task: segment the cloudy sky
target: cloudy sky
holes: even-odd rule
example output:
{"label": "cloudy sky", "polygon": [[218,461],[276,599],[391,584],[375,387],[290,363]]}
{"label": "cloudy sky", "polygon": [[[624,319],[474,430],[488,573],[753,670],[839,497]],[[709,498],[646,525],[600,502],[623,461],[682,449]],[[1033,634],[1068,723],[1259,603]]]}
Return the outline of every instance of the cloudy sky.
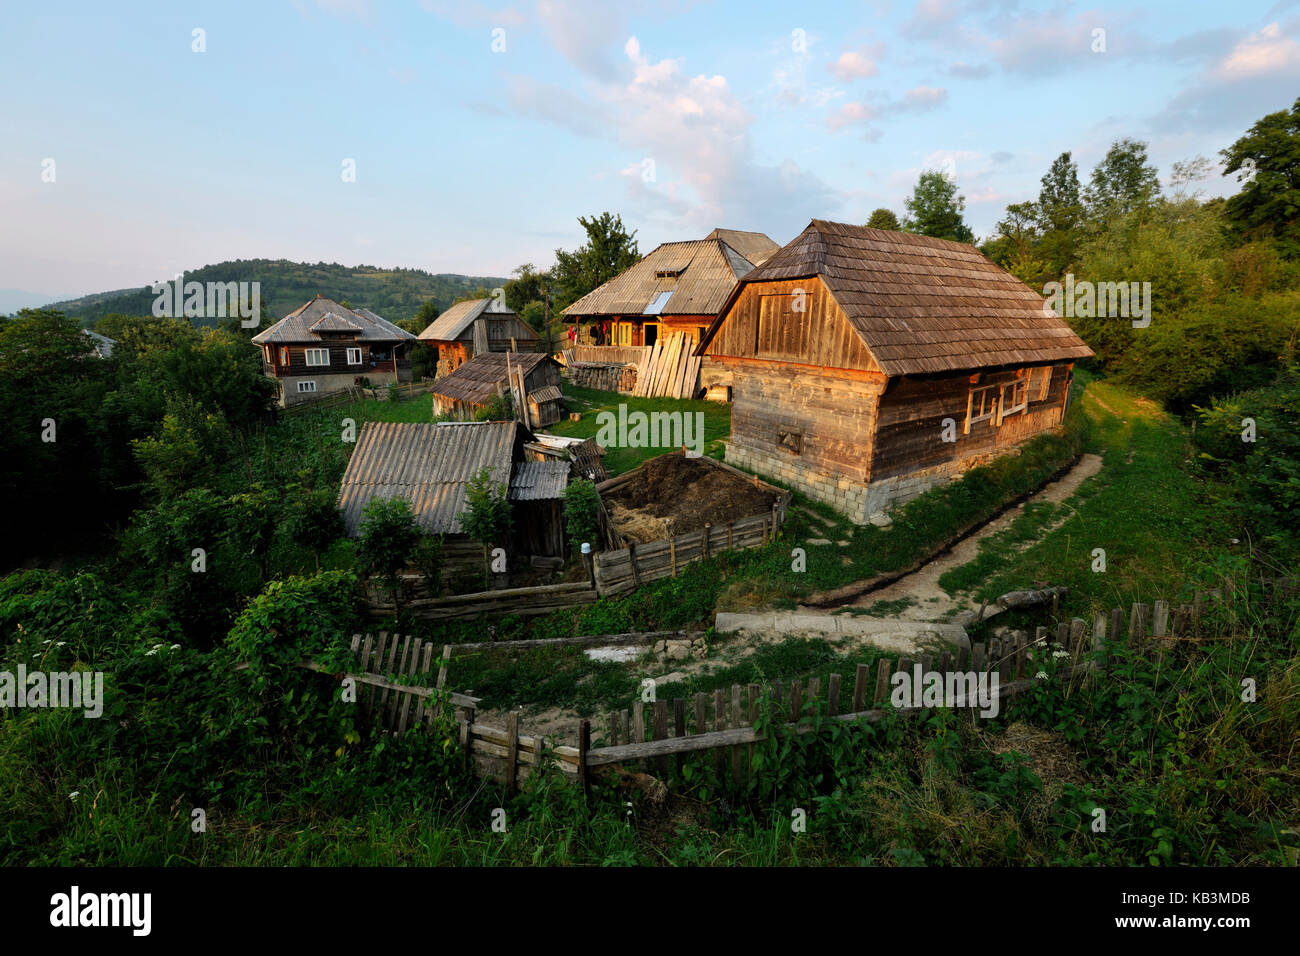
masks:
{"label": "cloudy sky", "polygon": [[[699,237],[715,226],[763,231],[784,244],[814,216],[861,223],[879,205],[898,211],[923,168],[952,173],[967,201],[967,219],[980,237],[988,235],[1007,203],[1033,198],[1052,158],[1072,149],[1085,177],[1113,139],[1127,135],[1145,140],[1164,178],[1175,160],[1216,154],[1265,113],[1287,108],[1300,93],[1300,0],[1046,3],[993,0],[824,3],[550,0],[504,4],[457,0],[261,0],[253,2],[66,3],[34,0],[0,6],[5,83],[0,94],[0,287],[59,297],[144,284],[227,259],[268,257],[503,275],[524,261],[549,266],[555,249],[581,243],[578,215],[617,211],[646,252],[659,242]],[[1207,194],[1231,193],[1236,183],[1215,174],[1202,185]]]}

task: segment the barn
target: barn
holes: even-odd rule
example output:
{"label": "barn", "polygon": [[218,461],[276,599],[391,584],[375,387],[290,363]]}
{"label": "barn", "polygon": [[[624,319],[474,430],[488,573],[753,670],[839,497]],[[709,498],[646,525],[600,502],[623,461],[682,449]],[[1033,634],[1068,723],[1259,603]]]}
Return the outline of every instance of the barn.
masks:
{"label": "barn", "polygon": [[1036,292],[967,244],[814,219],[797,238],[740,280],[696,352],[732,373],[734,405],[725,461],[777,479],[861,523],[1061,423],[1068,399],[1074,361],[1094,354]]}
{"label": "barn", "polygon": [[420,341],[438,348],[437,377],[447,375],[476,356],[492,352],[498,353],[519,350],[527,352],[536,351],[540,340],[537,333],[495,298],[484,298],[456,303],[439,316],[418,335]]}
{"label": "barn", "polygon": [[431,387],[434,416],[449,415],[459,420],[469,420],[488,409],[509,389],[515,397],[514,410],[519,411],[519,377],[522,376],[523,402],[527,409],[526,423],[532,427],[548,425],[560,420],[563,413],[562,394],[560,389],[561,375],[559,365],[549,356],[539,353],[491,352],[477,355],[445,376],[440,376]]}

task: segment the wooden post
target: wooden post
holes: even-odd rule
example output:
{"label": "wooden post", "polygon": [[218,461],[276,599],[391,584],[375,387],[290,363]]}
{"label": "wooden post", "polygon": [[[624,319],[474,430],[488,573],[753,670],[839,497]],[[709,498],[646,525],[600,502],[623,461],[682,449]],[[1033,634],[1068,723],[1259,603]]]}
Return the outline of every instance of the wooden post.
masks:
{"label": "wooden post", "polygon": [[677,577],[677,569],[675,549],[676,535],[670,535],[669,543],[670,572],[672,577]]}
{"label": "wooden post", "polygon": [[[685,707],[686,701],[681,698],[675,698],[673,702],[674,736],[678,738],[686,735]],[[684,755],[676,754],[676,771],[680,777],[683,769]]]}
{"label": "wooden post", "polygon": [[437,689],[442,690],[446,684],[448,666],[452,653],[451,649],[452,645],[446,644],[443,648],[441,663],[436,685]]}
{"label": "wooden post", "polygon": [[[888,692],[891,670],[891,661],[883,657],[877,664],[876,682],[870,710],[880,706],[888,699]],[[854,712],[858,712],[862,709],[859,704],[855,704]]]}
{"label": "wooden post", "polygon": [[590,721],[585,719],[580,722],[578,738],[578,777],[586,798],[590,800],[591,787],[589,770],[587,766],[587,755],[590,748]]}
{"label": "wooden post", "polygon": [[635,542],[629,541],[627,547],[634,584],[639,588],[641,585],[641,579],[637,563]]}
{"label": "wooden post", "polygon": [[518,713],[512,710],[507,716],[506,769],[506,784],[507,792],[515,792],[517,781],[518,737]]}
{"label": "wooden post", "polygon": [[[722,688],[716,688],[714,695],[714,730],[720,731],[727,729],[725,693]],[[719,786],[724,786],[726,781],[726,747],[721,747],[714,750],[715,772],[717,776]]]}
{"label": "wooden post", "polygon": [[[652,740],[662,740],[668,737],[668,713],[667,709],[668,701],[663,699],[656,699],[653,706]],[[667,757],[658,757],[656,761],[656,771],[660,778],[666,777],[668,773],[669,762]]]}
{"label": "wooden post", "polygon": [[865,664],[858,664],[856,669],[852,708],[852,713],[858,713],[862,711],[865,698],[869,667]]}
{"label": "wooden post", "polygon": [[829,716],[833,717],[838,715],[839,709],[840,683],[841,679],[839,673],[833,673],[829,675],[828,686],[828,707],[827,712]]}
{"label": "wooden post", "polygon": [[[742,709],[741,702],[741,689],[739,684],[733,684],[731,690],[731,724],[734,729],[745,726],[745,713]],[[732,762],[733,780],[738,788],[744,784],[744,770],[742,765],[743,755],[741,747],[732,747]]]}

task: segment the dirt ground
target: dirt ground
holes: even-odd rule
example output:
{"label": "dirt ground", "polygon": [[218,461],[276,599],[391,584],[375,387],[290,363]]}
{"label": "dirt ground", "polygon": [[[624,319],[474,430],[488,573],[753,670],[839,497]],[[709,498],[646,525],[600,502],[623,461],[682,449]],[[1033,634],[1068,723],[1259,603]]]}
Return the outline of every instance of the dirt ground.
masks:
{"label": "dirt ground", "polygon": [[[978,556],[980,541],[1006,528],[1022,513],[1028,501],[1060,503],[1070,498],[1084,481],[1100,472],[1103,460],[1098,455],[1084,454],[1072,469],[1060,478],[1046,485],[1026,501],[1011,509],[916,571],[884,587],[864,594],[851,603],[856,606],[868,608],[878,601],[894,601],[910,597],[914,603],[897,614],[898,618],[906,620],[942,620],[948,612],[968,608],[971,604],[960,595],[950,595],[939,586],[938,580],[946,571],[970,562]],[[1069,518],[1071,513],[1066,512],[1059,515],[1042,530],[1045,534]]]}
{"label": "dirt ground", "polygon": [[715,525],[763,513],[771,509],[777,495],[737,476],[694,459],[678,455],[666,455],[648,461],[641,472],[626,484],[603,496],[612,521],[619,532],[642,544],[701,529],[707,520]]}

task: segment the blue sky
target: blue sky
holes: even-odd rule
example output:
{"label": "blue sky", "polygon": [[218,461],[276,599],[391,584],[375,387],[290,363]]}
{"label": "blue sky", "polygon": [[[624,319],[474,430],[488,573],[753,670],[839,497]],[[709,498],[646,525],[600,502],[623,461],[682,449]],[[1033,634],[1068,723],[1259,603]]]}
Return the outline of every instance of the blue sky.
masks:
{"label": "blue sky", "polygon": [[[977,235],[988,236],[1008,203],[1033,198],[1052,158],[1072,149],[1084,179],[1114,138],[1145,139],[1164,178],[1173,161],[1216,154],[1265,113],[1287,108],[1300,93],[1300,0],[1220,3],[1102,3],[930,0],[920,3],[518,1],[265,0],[261,2],[63,3],[44,1],[0,6],[4,78],[0,165],[0,287],[58,296],[134,286],[226,259],[268,257],[504,275],[523,262],[550,265],[554,249],[581,243],[578,215],[617,211],[647,252],[660,242],[700,237],[714,226],[759,230],[787,243],[815,216],[860,223],[879,205],[898,211],[923,168],[942,168],[955,177]],[[1236,190],[1217,170],[1201,187],[1210,196]],[[342,179],[346,160],[355,162],[355,182]]]}

